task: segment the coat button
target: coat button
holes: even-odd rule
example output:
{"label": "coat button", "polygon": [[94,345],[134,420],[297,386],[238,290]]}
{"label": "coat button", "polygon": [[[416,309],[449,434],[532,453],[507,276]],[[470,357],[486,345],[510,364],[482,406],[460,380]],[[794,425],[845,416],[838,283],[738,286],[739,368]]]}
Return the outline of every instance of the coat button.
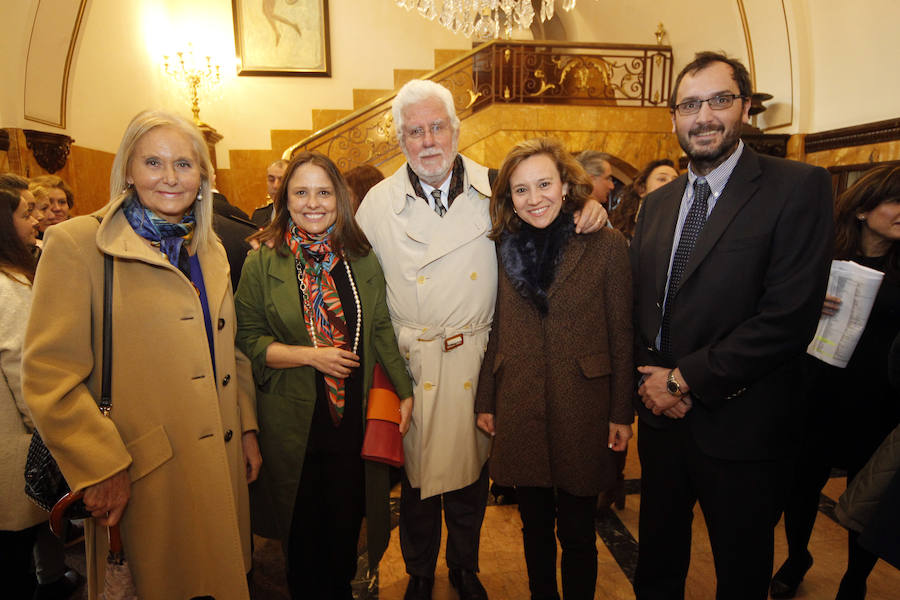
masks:
{"label": "coat button", "polygon": [[220,318],[219,320],[218,318],[217,326],[218,330],[222,330],[224,328],[225,324],[225,320],[224,318]]}
{"label": "coat button", "polygon": [[229,442],[232,438],[233,436],[233,432],[231,429],[227,429],[224,434],[224,438],[225,442]]}
{"label": "coat button", "polygon": [[228,385],[230,381],[231,378],[230,374],[226,374],[222,380],[222,385],[223,387]]}

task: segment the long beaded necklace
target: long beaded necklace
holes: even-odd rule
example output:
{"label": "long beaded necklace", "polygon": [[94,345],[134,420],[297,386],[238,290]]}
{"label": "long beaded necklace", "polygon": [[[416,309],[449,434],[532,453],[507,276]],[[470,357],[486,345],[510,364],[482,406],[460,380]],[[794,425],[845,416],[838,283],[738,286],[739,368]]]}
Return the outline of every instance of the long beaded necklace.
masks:
{"label": "long beaded necklace", "polygon": [[[300,260],[295,258],[295,265],[298,279],[301,291],[304,308],[304,321],[314,348],[318,348],[312,315],[312,308],[307,285],[303,276],[304,270],[304,265]],[[355,333],[352,349],[353,354],[357,354],[358,344],[360,337],[362,317],[361,306],[358,293],[348,260],[344,259],[342,261],[346,271],[353,295],[357,315]]]}

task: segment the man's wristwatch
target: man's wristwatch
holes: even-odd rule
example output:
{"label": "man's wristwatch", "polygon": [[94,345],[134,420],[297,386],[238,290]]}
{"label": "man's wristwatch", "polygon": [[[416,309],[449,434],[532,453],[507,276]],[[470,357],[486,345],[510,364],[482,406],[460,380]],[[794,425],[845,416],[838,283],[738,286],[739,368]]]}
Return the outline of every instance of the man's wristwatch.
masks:
{"label": "man's wristwatch", "polygon": [[676,378],[674,372],[674,368],[669,371],[667,378],[666,386],[668,393],[674,396],[679,397],[683,396],[684,394],[679,383]]}

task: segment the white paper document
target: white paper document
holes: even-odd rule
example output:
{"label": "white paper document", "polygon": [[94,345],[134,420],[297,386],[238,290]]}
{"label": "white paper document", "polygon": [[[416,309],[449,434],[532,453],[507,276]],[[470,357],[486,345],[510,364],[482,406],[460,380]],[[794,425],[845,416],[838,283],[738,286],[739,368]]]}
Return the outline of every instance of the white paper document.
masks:
{"label": "white paper document", "polygon": [[846,367],[862,334],[868,319],[883,277],[882,272],[863,266],[851,261],[832,261],[827,294],[841,299],[841,305],[836,314],[831,316],[821,315],[815,335],[807,350],[809,354],[827,363],[841,368]]}

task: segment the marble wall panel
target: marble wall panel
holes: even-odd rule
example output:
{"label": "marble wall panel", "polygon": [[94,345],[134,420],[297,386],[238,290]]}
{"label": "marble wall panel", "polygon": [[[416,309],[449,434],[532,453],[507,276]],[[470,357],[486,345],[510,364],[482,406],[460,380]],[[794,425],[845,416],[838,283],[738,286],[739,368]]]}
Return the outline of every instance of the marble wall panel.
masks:
{"label": "marble wall panel", "polygon": [[900,160],[900,141],[885,142],[840,148],[807,154],[801,159],[811,164],[825,167],[841,165],[851,165]]}
{"label": "marble wall panel", "polygon": [[[66,166],[56,174],[69,184],[73,191],[75,203],[72,210],[72,215],[82,215],[91,213],[102,207],[108,202],[110,197],[109,182],[112,165],[115,154],[84,147],[72,145]],[[31,176],[35,176],[39,173],[33,172]]]}
{"label": "marble wall panel", "polygon": [[230,203],[241,209],[249,215],[257,208],[266,204],[266,168],[274,161],[280,158],[281,149],[272,150],[229,150],[229,157],[230,168],[218,170],[216,180],[218,189],[227,197]]}

